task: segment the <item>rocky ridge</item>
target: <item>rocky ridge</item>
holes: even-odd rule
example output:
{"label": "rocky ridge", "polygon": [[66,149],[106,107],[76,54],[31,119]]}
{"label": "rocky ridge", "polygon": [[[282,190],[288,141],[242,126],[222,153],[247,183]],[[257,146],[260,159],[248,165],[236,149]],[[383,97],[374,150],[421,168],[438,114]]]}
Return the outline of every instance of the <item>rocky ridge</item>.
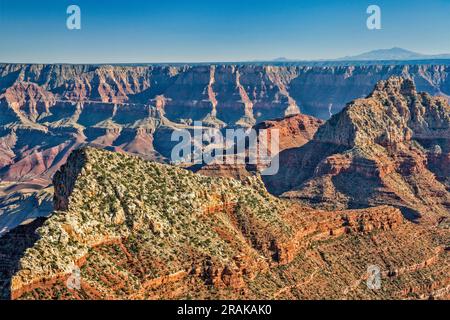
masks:
{"label": "rocky ridge", "polygon": [[[398,209],[386,206],[357,210],[330,212],[312,209],[270,196],[259,177],[251,177],[243,182],[227,178],[215,178],[198,175],[186,170],[143,160],[137,157],[90,148],[83,148],[72,153],[67,162],[55,176],[55,212],[37,229],[36,238],[30,240],[9,282],[2,278],[2,282],[8,286],[10,297],[25,299],[101,299],[248,298],[329,298],[446,298],[450,284],[445,234],[440,229],[428,229],[405,220]],[[368,290],[365,284],[366,268],[369,263],[378,264],[383,271],[383,291]],[[66,283],[75,267],[80,268],[80,288],[68,288]],[[0,254],[7,256],[9,241],[1,241]],[[19,228],[7,234],[7,239],[16,237],[22,232]]]}
{"label": "rocky ridge", "polygon": [[450,107],[445,99],[418,92],[413,82],[403,78],[394,77],[378,83],[371,95],[364,99],[358,99],[352,102],[340,113],[334,116],[319,129],[313,139],[302,147],[281,152],[280,157],[281,169],[279,173],[265,179],[270,191],[287,197],[294,198],[322,207],[337,208],[354,208],[385,204],[390,204],[400,207],[408,218],[430,218],[436,223],[448,219],[450,212],[450,188],[446,166],[449,157],[450,117]]}

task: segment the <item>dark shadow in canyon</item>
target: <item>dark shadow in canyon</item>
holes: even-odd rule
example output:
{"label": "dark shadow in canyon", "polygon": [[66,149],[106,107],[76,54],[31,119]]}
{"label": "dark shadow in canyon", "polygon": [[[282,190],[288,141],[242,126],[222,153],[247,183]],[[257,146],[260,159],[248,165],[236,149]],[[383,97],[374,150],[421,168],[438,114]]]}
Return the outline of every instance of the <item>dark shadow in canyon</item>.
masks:
{"label": "dark shadow in canyon", "polygon": [[0,300],[6,300],[11,299],[11,280],[14,275],[20,268],[20,260],[23,256],[26,250],[34,245],[39,238],[38,234],[36,232],[37,229],[42,226],[46,219],[47,218],[38,218],[25,225],[22,225],[10,231],[0,238]]}

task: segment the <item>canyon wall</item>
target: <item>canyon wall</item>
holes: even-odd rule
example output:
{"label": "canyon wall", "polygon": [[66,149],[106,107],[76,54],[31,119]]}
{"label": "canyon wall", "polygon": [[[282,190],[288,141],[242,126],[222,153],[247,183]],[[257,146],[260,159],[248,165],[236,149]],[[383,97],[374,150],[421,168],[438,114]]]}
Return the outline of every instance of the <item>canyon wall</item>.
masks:
{"label": "canyon wall", "polygon": [[[433,95],[450,95],[449,65],[381,65],[339,66],[291,66],[261,65],[256,63],[239,65],[185,65],[163,66],[105,66],[83,65],[36,65],[0,64],[0,93],[19,81],[33,83],[56,96],[56,100],[60,103],[64,101],[81,102],[97,102],[95,109],[104,111],[106,116],[108,108],[97,106],[98,103],[124,105],[118,110],[127,112],[129,120],[140,112],[145,113],[143,105],[163,106],[167,118],[173,121],[184,119],[201,120],[208,114],[212,114],[228,124],[232,124],[247,116],[259,121],[280,117],[288,113],[295,113],[298,106],[302,113],[325,119],[338,112],[350,101],[368,95],[376,83],[393,75],[402,76],[413,79],[419,91],[426,91]],[[116,114],[116,119],[120,123],[120,114]]]}
{"label": "canyon wall", "polygon": [[[71,151],[86,144],[114,151],[133,153],[150,160],[167,161],[176,142],[171,140],[171,135],[175,130],[192,129],[193,121],[200,120],[209,127],[259,127],[269,120],[299,113],[325,119],[338,112],[351,100],[367,96],[378,80],[398,75],[414,80],[418,90],[446,97],[450,96],[449,65],[382,65],[335,66],[267,65],[255,63],[238,65],[170,65],[134,66],[56,65],[0,64],[0,234],[17,225],[15,199],[22,197],[22,190],[27,191],[33,210],[44,216],[40,210],[41,196],[38,192],[49,185],[54,174],[66,160]],[[298,118],[290,118],[282,132],[285,146],[298,147],[289,135],[295,134]],[[443,174],[448,171],[443,154],[430,159],[430,163]],[[320,122],[311,119],[312,129],[303,143],[311,138]]]}

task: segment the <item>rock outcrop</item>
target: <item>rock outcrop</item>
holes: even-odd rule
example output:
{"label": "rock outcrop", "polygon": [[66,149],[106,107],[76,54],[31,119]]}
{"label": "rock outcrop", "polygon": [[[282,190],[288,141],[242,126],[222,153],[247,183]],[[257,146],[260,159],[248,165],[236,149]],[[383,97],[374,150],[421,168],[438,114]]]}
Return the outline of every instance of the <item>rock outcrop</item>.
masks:
{"label": "rock outcrop", "polygon": [[277,175],[266,177],[266,182],[271,192],[291,198],[295,198],[320,207],[331,208],[358,208],[383,204],[390,204],[401,208],[406,216],[412,219],[421,218],[438,223],[449,218],[450,212],[450,189],[447,166],[450,149],[450,107],[445,98],[433,97],[426,93],[419,93],[411,80],[397,77],[393,77],[377,84],[372,94],[364,99],[358,99],[348,104],[342,112],[334,116],[319,128],[313,140],[299,148],[283,151],[280,155],[280,170]]}
{"label": "rock outcrop", "polygon": [[[311,140],[319,127],[325,122],[321,120],[308,115],[297,114],[278,119],[264,121],[253,127],[256,133],[259,150],[265,148],[268,157],[275,157],[281,151],[302,146]],[[228,164],[225,155],[220,163],[214,162],[210,164],[195,165],[190,168],[195,172],[209,176],[217,176],[230,177],[241,180],[243,178],[250,176],[267,167],[267,163]],[[277,153],[274,154],[271,149],[273,144],[277,145]],[[271,134],[274,130],[278,133],[275,135]],[[247,147],[245,156],[249,156]]]}
{"label": "rock outcrop", "polygon": [[[366,209],[329,212],[311,209],[289,201],[277,199],[269,194],[258,177],[250,177],[241,182],[234,179],[206,177],[175,167],[146,161],[134,156],[90,148],[83,148],[72,153],[67,162],[55,176],[55,212],[44,222],[31,227],[37,231],[10,255],[12,242],[23,236],[24,228],[20,227],[7,234],[0,242],[2,261],[15,264],[14,273],[1,274],[2,291],[15,299],[166,299],[209,298],[269,299],[360,298],[384,299],[423,298],[448,298],[449,272],[448,250],[444,249],[448,237],[439,229],[432,229],[406,221],[398,209],[387,206]],[[370,290],[366,284],[368,266],[373,264],[380,268],[382,290]],[[75,276],[79,286],[69,285]]]}
{"label": "rock outcrop", "polygon": [[254,127],[256,131],[264,130],[268,131],[268,144],[270,144],[270,130],[278,130],[279,139],[277,143],[279,151],[281,151],[302,146],[311,140],[312,140],[316,132],[321,125],[325,123],[325,121],[307,115],[299,114],[298,115],[288,116],[284,118],[272,120],[264,121]]}

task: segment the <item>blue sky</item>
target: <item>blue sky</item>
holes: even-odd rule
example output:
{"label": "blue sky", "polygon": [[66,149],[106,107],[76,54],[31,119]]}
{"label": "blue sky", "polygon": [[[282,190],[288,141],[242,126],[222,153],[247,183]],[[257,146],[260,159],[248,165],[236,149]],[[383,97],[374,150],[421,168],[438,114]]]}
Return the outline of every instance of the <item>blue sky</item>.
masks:
{"label": "blue sky", "polygon": [[[284,57],[295,59],[314,59],[335,58],[381,48],[400,47],[423,53],[436,54],[450,52],[450,0],[370,0],[310,0],[239,0],[128,0],[124,1],[112,0],[0,0],[0,62],[87,63],[190,62],[263,60]],[[380,5],[382,12],[382,30],[367,30],[366,25],[366,8],[371,4]],[[72,3],[81,7],[82,30],[71,30],[66,29],[66,7]]]}

